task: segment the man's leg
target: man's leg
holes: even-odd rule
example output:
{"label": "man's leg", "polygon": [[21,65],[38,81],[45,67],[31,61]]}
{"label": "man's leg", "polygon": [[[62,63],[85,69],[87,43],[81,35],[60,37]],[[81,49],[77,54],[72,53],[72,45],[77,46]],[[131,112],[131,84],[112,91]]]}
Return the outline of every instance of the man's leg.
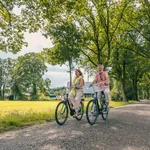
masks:
{"label": "man's leg", "polygon": [[98,94],[97,97],[100,103],[101,101],[101,92],[104,90],[99,90],[97,94]]}
{"label": "man's leg", "polygon": [[109,110],[110,95],[110,89],[108,88],[107,87],[104,91],[105,96],[106,100],[106,104]]}

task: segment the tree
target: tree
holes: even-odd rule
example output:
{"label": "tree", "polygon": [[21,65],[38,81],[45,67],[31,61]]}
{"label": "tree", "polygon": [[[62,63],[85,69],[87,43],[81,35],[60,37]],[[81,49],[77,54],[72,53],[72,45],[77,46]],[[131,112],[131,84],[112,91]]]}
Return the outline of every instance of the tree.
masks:
{"label": "tree", "polygon": [[71,22],[67,22],[63,21],[60,23],[52,26],[52,24],[49,29],[47,26],[46,31],[47,31],[46,35],[48,36],[48,35],[52,37],[53,39],[53,41],[54,47],[49,49],[44,49],[45,57],[46,57],[46,61],[53,65],[59,64],[61,65],[67,62],[68,62],[69,66],[70,78],[70,84],[71,82],[71,76],[72,64],[74,60],[76,61],[78,57],[79,59],[80,49],[80,44],[82,43],[81,34],[81,33],[77,27]]}
{"label": "tree", "polygon": [[1,1],[0,2],[0,50],[5,52],[9,52],[16,53],[21,50],[22,46],[27,46],[27,44],[24,40],[24,35],[25,27],[21,20],[21,18],[20,16],[15,14],[13,10],[16,5],[20,3],[16,0],[3,0]]}
{"label": "tree", "polygon": [[30,93],[31,95],[31,99],[37,99],[38,97],[37,89],[40,88],[42,88],[43,82],[44,82],[42,77],[47,69],[47,68],[44,61],[42,56],[36,53],[29,53],[22,56],[21,55],[18,59],[18,63],[16,64],[16,68],[14,70],[13,79],[15,84],[17,84],[20,88],[21,89],[25,89],[25,91],[22,90],[21,93],[26,92],[23,94]]}
{"label": "tree", "polygon": [[15,67],[16,61],[14,59],[8,58],[6,59],[0,59],[0,99],[4,99],[6,91],[7,89],[7,94],[10,94],[10,89],[12,82],[12,76],[13,68]]}
{"label": "tree", "polygon": [[45,85],[47,90],[49,90],[51,84],[51,80],[48,78],[46,78],[45,81]]}
{"label": "tree", "polygon": [[[54,47],[50,49],[45,49],[46,60],[52,64],[64,64],[65,62],[69,62],[70,69],[71,71],[71,67],[72,59],[66,60],[69,58],[77,59],[79,64],[83,64],[84,67],[90,67],[93,71],[97,65],[97,64],[102,63],[107,67],[108,65],[112,67],[112,71],[113,77],[117,80],[119,87],[121,84],[123,99],[126,102],[130,96],[128,94],[131,88],[132,93],[131,94],[134,99],[138,99],[138,88],[141,76],[145,70],[146,73],[150,72],[143,69],[139,74],[140,67],[138,66],[142,65],[142,61],[145,62],[149,59],[150,55],[149,46],[149,25],[150,21],[149,16],[149,0],[122,0],[118,1],[114,0],[109,0],[105,1],[101,0],[81,0],[80,2],[75,0],[66,0],[62,1],[58,0],[42,1],[44,0],[26,1],[23,0],[19,3],[25,7],[22,10],[22,20],[26,28],[29,28],[29,32],[35,32],[39,30],[48,38],[50,37],[53,41]],[[70,36],[71,31],[75,31],[71,27],[72,24],[75,27],[76,31],[81,31],[77,33],[82,33],[79,39],[82,42],[73,42],[78,40],[78,36]],[[79,51],[68,51],[71,47],[70,41]],[[134,72],[132,76],[130,71],[131,67]],[[69,39],[66,37],[73,37]]]}

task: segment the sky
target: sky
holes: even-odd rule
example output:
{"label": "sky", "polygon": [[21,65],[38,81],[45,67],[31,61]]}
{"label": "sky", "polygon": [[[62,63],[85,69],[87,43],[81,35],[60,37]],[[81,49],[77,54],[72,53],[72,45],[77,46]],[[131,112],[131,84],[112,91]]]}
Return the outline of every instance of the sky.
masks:
{"label": "sky", "polygon": [[[52,45],[51,41],[47,39],[39,32],[35,33],[25,33],[25,39],[27,43],[28,41],[28,47],[23,47],[21,51],[16,54],[13,54],[9,52],[7,53],[3,53],[5,52],[0,51],[0,58],[5,59],[9,57],[12,58],[16,59],[17,58],[20,56],[30,52],[38,52],[42,51],[43,48],[47,48],[52,47]],[[66,65],[59,66],[59,65],[52,66],[48,64],[47,63],[48,69],[48,71],[44,74],[43,78],[49,78],[51,81],[51,88],[66,86],[67,86],[67,82],[69,82],[69,73],[67,71],[69,70],[67,65]],[[82,70],[84,74],[85,80],[86,82],[87,76],[83,69],[80,70]],[[74,78],[74,71],[72,75]]]}
{"label": "sky", "polygon": [[[27,47],[23,47],[20,52],[16,53],[18,54],[13,54],[9,52],[7,53],[0,51],[0,58],[5,59],[9,57],[9,58],[13,58],[15,59],[22,55],[23,55],[30,52],[37,52],[37,53],[42,51],[44,47],[45,48],[49,48],[52,47],[52,42],[50,40],[45,38],[40,32],[36,32],[38,33],[25,33],[25,40],[28,44],[28,46]],[[47,63],[48,69],[48,71],[44,74],[43,78],[49,78],[51,81],[51,88],[66,86],[67,86],[67,82],[69,82],[69,73],[67,72],[69,69],[67,65],[58,66],[60,65],[58,65],[52,66],[48,64]],[[15,6],[14,10],[13,10],[15,14],[19,15],[21,11],[21,9],[16,7]],[[87,73],[82,69],[80,70],[83,72],[85,80],[86,83],[87,79]],[[72,77],[74,78],[74,73],[73,71]]]}

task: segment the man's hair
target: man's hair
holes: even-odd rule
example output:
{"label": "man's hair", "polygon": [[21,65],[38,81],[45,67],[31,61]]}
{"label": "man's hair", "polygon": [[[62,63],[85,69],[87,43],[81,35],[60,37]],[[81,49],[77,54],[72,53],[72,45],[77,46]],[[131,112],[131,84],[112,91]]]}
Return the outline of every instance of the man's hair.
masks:
{"label": "man's hair", "polygon": [[97,66],[100,67],[104,68],[104,65],[100,64]]}

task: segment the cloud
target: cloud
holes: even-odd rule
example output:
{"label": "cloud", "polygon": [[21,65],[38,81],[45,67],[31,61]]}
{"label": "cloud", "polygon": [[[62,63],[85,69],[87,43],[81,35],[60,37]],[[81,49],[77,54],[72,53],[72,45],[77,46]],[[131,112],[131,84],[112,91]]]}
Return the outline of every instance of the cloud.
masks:
{"label": "cloud", "polygon": [[[43,36],[42,36],[40,32],[36,32],[38,33],[34,33],[28,34],[30,33],[25,33],[25,38],[28,43],[28,47],[23,47],[22,50],[15,55],[9,52],[10,53],[5,53],[0,51],[0,58],[5,59],[9,57],[12,58],[16,59],[17,57],[25,54],[31,52],[40,52],[43,48],[52,47],[52,45],[51,41],[47,39]],[[58,65],[52,66],[48,64],[47,63],[48,69],[48,73],[47,71],[43,77],[45,80],[45,78],[49,78],[50,79],[52,83],[51,82],[51,87],[59,87],[66,86],[68,81],[69,81],[70,77],[69,76],[69,72],[68,74],[69,69],[67,65],[61,65],[63,66]],[[86,82],[87,80],[87,73],[86,75],[82,69],[81,69],[84,74],[84,78]],[[72,78],[74,78],[74,70],[72,73]]]}
{"label": "cloud", "polygon": [[[51,87],[58,87],[67,86],[67,82],[69,82],[69,73],[68,73],[65,71],[60,71],[62,70],[59,71],[58,65],[55,69],[55,66],[51,66],[51,68],[54,68],[53,72],[52,70],[50,70],[46,73],[45,74],[43,77],[44,78],[49,78],[51,81]],[[57,69],[55,72],[54,70],[57,68]]]}
{"label": "cloud", "polygon": [[58,72],[62,73],[60,72],[67,72],[69,69],[67,65],[61,65],[63,66],[58,65],[52,66],[48,64],[47,63],[48,69],[48,71]]}
{"label": "cloud", "polygon": [[17,53],[18,56],[23,55],[30,52],[37,52],[37,53],[42,51],[44,47],[45,48],[49,48],[52,47],[52,42],[48,39],[47,39],[43,36],[41,36],[43,35],[39,32],[35,33],[32,33],[28,34],[30,33],[25,33],[25,39],[28,44],[28,47],[23,47],[21,51]]}
{"label": "cloud", "polygon": [[[43,48],[52,47],[52,45],[51,41],[47,39],[43,36],[42,36],[40,32],[36,32],[38,33],[34,33],[28,34],[30,33],[25,33],[25,39],[28,43],[28,47],[23,47],[21,51],[16,54],[13,54],[9,52],[8,53],[2,52],[0,50],[0,58],[5,59],[9,57],[12,58],[16,59],[17,57],[25,54],[31,52],[41,52],[41,51]],[[69,68],[65,65],[59,66],[61,65],[50,66],[52,65],[47,64],[48,68],[48,73],[47,71],[43,77],[44,78],[49,78],[52,82],[52,87],[57,87],[66,86],[66,85],[69,80],[69,73],[67,73],[68,69]]]}

